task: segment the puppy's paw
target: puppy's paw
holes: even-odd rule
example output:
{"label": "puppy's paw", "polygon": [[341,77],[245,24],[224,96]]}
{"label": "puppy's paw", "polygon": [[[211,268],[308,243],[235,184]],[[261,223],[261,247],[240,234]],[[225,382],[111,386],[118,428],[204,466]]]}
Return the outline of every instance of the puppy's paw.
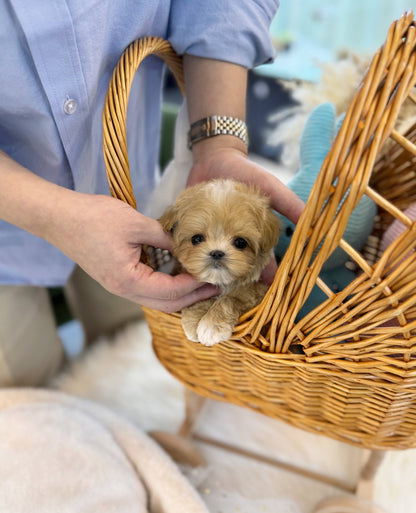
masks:
{"label": "puppy's paw", "polygon": [[187,327],[182,324],[183,329],[187,339],[193,342],[199,342],[199,341],[196,329],[191,329]]}
{"label": "puppy's paw", "polygon": [[183,317],[182,318],[182,327],[186,336],[190,341],[196,342],[200,341],[198,340],[197,329],[198,321],[195,322],[191,319],[187,319]]}
{"label": "puppy's paw", "polygon": [[197,330],[198,325],[201,319],[207,312],[210,308],[213,303],[214,303],[214,299],[208,299],[195,304],[182,310],[181,321],[184,332],[186,336],[190,341],[197,342],[199,341]]}
{"label": "puppy's paw", "polygon": [[228,340],[231,337],[233,329],[232,325],[226,323],[218,324],[213,323],[208,319],[203,318],[199,323],[197,329],[197,337],[200,343],[207,346],[211,346],[220,342]]}

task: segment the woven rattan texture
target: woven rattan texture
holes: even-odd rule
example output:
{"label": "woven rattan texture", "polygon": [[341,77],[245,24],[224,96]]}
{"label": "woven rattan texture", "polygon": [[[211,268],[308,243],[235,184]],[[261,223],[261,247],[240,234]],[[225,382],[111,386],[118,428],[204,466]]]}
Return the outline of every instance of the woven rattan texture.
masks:
{"label": "woven rattan texture", "polygon": [[132,206],[136,208],[136,203],[131,185],[130,171],[128,159],[126,125],[128,98],[133,80],[141,62],[148,56],[153,54],[163,59],[172,71],[180,89],[184,94],[184,87],[182,61],[172,50],[170,44],[162,39],[153,37],[147,37],[132,43],[122,55],[112,76],[107,93],[103,113],[103,153],[111,194],[115,197],[127,202]]}
{"label": "woven rattan texture", "polygon": [[[169,315],[144,308],[152,334],[155,351],[164,366],[188,386],[200,394],[248,407],[306,429],[347,442],[374,449],[416,447],[416,251],[416,224],[403,213],[416,199],[416,126],[403,135],[396,129],[397,120],[407,102],[414,103],[412,91],[416,81],[416,28],[412,12],[408,12],[391,25],[385,43],[375,55],[353,99],[330,152],[325,160],[299,223],[273,282],[262,303],[241,318],[231,340],[209,348],[188,341],[182,331],[179,314]],[[104,151],[111,190],[114,195],[134,205],[129,180],[124,118],[129,88],[122,80],[125,75],[129,84],[143,56],[154,52],[154,39],[148,39],[126,51],[111,83],[104,113]],[[377,203],[378,215],[371,241],[371,262],[365,251],[358,253],[341,238],[350,215],[364,193]],[[344,290],[334,294],[319,277],[320,270],[332,251],[339,246],[344,249],[357,270],[357,278]],[[300,321],[296,316],[316,283],[327,293],[328,299]],[[407,228],[384,252],[380,251],[379,239],[394,219],[400,219]],[[135,52],[142,43],[147,49],[138,57]]]}

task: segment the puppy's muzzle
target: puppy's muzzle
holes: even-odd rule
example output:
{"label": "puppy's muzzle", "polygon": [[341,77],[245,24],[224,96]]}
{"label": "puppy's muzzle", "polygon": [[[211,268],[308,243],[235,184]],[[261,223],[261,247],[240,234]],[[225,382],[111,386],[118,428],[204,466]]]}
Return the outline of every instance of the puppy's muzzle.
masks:
{"label": "puppy's muzzle", "polygon": [[218,261],[222,259],[225,255],[225,254],[223,251],[219,250],[214,250],[209,253],[209,254],[211,258],[215,261]]}

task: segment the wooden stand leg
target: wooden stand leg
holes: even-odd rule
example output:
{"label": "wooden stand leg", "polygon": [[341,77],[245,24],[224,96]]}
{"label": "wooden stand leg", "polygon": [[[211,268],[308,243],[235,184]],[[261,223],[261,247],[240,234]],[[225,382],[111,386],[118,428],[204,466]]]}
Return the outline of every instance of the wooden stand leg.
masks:
{"label": "wooden stand leg", "polygon": [[181,426],[177,434],[174,434],[161,431],[153,431],[149,433],[177,463],[193,466],[198,466],[207,465],[205,460],[191,439],[192,432],[200,412],[206,400],[206,399],[198,395],[194,392],[187,389],[185,391],[185,417]]}
{"label": "wooden stand leg", "polygon": [[346,496],[330,498],[321,502],[314,511],[313,513],[387,513],[372,502],[374,489],[374,481],[385,455],[385,451],[371,451],[361,471],[359,480],[356,488],[356,492],[355,496]]}
{"label": "wooden stand leg", "polygon": [[185,437],[189,437],[192,433],[192,431],[195,425],[199,415],[207,399],[188,389],[185,389],[185,417],[183,422],[179,430],[178,435]]}
{"label": "wooden stand leg", "polygon": [[355,497],[346,497],[341,497],[333,498],[322,501],[314,511],[313,513],[388,513],[377,506],[368,501]]}
{"label": "wooden stand leg", "polygon": [[369,500],[373,499],[374,488],[374,484],[375,478],[380,467],[385,457],[386,453],[385,451],[371,451],[361,471],[360,477],[357,485],[356,494],[358,497]]}

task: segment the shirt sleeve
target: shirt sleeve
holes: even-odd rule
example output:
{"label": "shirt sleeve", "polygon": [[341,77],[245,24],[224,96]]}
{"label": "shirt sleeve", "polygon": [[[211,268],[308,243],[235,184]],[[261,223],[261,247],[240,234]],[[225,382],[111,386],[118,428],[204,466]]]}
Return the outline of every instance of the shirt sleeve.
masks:
{"label": "shirt sleeve", "polygon": [[279,0],[172,0],[168,34],[168,38],[177,53],[182,54],[187,54],[231,62],[238,64],[250,69],[256,66],[273,60],[275,53],[269,32],[270,24],[279,6]]}

